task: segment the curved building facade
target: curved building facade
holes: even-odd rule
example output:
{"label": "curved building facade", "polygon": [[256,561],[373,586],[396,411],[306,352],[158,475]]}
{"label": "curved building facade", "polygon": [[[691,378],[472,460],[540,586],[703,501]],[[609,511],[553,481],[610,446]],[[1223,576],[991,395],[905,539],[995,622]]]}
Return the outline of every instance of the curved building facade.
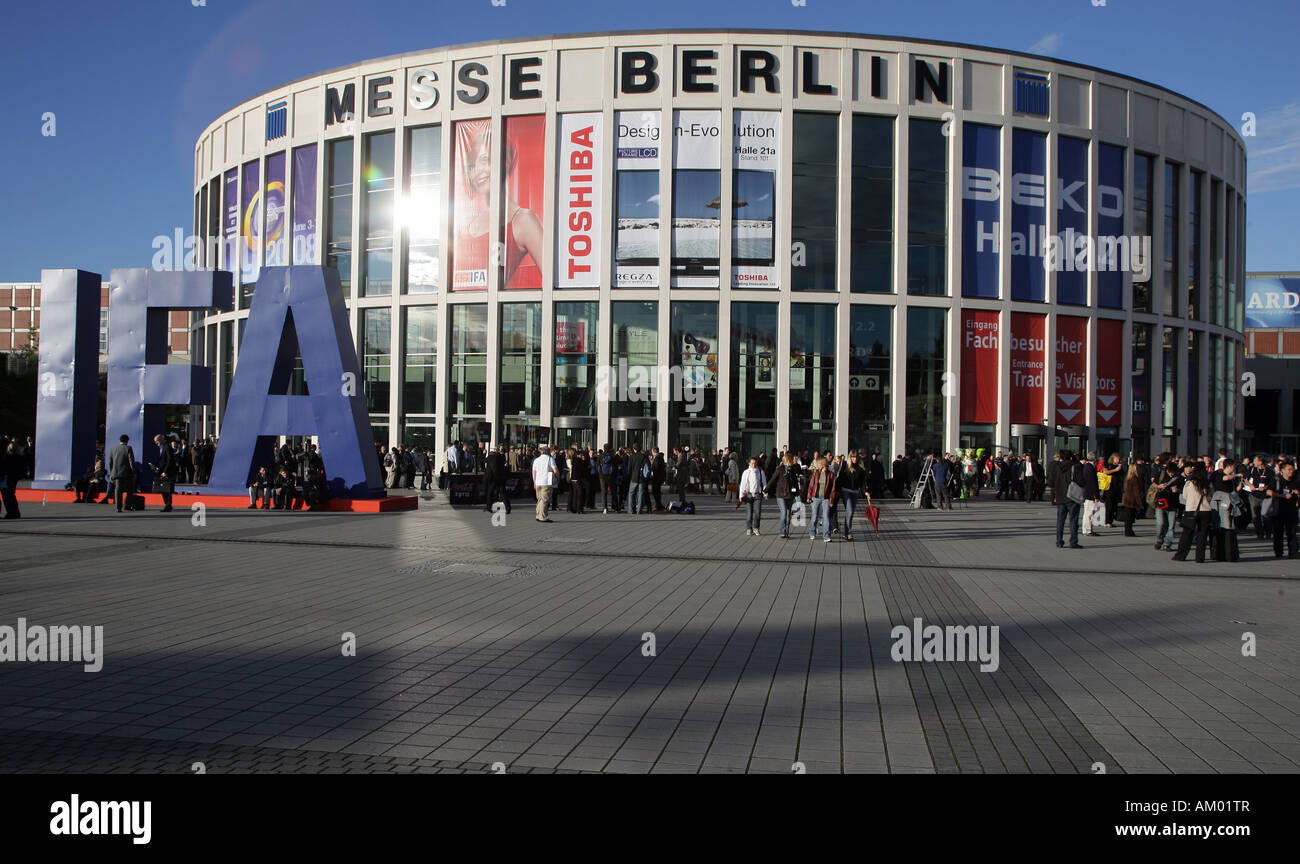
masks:
{"label": "curved building facade", "polygon": [[260,267],[315,263],[337,268],[346,294],[376,440],[443,447],[457,439],[673,445],[869,449],[889,454],[958,446],[1200,452],[1236,444],[1243,417],[1234,384],[1242,370],[1246,151],[1231,124],[1198,103],[1144,81],[1042,57],[932,41],[824,33],[676,31],[577,35],[449,47],[368,61],[299,80],[253,98],[215,119],[195,146],[195,233],[203,238],[204,264],[236,273],[236,310],[194,318],[194,361],[215,368],[217,403],[201,412],[202,431],[215,436]]}

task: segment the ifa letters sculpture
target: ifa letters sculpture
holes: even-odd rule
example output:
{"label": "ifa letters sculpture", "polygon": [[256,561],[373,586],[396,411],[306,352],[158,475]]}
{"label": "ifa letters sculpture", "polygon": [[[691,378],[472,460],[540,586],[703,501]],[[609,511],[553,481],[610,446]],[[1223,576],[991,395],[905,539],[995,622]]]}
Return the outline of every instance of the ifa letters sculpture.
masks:
{"label": "ifa letters sculpture", "polygon": [[[253,297],[224,413],[207,494],[244,494],[251,465],[270,463],[276,435],[317,436],[333,497],[376,497],[385,494],[369,439],[369,419],[364,395],[357,395],[360,372],[337,271],[319,266],[263,267]],[[105,444],[112,447],[122,434],[129,435],[137,456],[142,487],[148,488],[147,466],[158,456],[152,437],[164,431],[166,406],[212,405],[212,368],[166,363],[170,310],[233,309],[233,278],[228,271],[112,270],[108,330],[108,371]],[[42,272],[42,311],[37,404],[37,459],[34,489],[59,489],[92,465],[96,440],[98,337],[100,275],[78,270],[47,270]],[[301,355],[308,395],[285,395],[297,355]]]}

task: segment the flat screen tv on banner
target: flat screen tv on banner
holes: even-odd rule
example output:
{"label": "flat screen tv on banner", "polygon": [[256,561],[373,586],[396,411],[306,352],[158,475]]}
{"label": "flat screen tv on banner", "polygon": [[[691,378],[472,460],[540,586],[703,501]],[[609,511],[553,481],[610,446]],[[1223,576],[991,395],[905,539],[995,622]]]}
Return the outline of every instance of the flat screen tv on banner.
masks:
{"label": "flat screen tv on banner", "polygon": [[674,144],[672,250],[670,286],[675,287],[716,288],[719,284],[719,268],[721,237],[721,110],[680,110],[674,112]]}
{"label": "flat screen tv on banner", "polygon": [[620,111],[615,114],[617,133],[615,170],[616,177],[614,286],[620,288],[659,287],[661,113],[657,111]]}
{"label": "flat screen tv on banner", "polygon": [[780,157],[780,113],[769,111],[735,110],[733,117],[732,288],[778,288],[776,261],[776,195]]}

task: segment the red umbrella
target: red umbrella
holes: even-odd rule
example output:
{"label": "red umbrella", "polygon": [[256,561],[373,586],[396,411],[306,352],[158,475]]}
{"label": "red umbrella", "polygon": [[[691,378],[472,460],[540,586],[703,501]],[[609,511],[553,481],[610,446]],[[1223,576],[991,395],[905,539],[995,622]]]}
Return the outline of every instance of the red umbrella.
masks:
{"label": "red umbrella", "polygon": [[865,516],[871,523],[876,534],[880,534],[878,525],[880,509],[868,502],[865,507]]}

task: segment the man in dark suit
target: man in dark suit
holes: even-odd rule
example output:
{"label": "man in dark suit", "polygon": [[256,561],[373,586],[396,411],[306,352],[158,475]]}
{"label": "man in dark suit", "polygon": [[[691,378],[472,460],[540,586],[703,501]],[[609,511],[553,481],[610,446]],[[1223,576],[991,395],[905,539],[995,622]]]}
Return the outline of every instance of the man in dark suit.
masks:
{"label": "man in dark suit", "polygon": [[877,498],[883,497],[883,491],[885,484],[885,476],[884,467],[879,458],[879,453],[874,452],[870,454],[870,460],[867,464],[867,476],[868,490],[871,496]]}
{"label": "man in dark suit", "polygon": [[1042,469],[1029,452],[1025,454],[1021,466],[1021,479],[1025,502],[1030,503],[1039,498],[1037,492],[1037,483],[1044,477]]}
{"label": "man in dark suit", "polygon": [[629,488],[627,504],[628,511],[633,515],[637,515],[641,511],[642,495],[646,481],[645,470],[648,464],[646,454],[641,451],[640,443],[635,443],[631,453],[628,458],[628,478]]}
{"label": "man in dark suit", "polygon": [[509,474],[504,451],[506,445],[499,446],[487,456],[484,473],[484,512],[491,512],[494,503],[498,500],[503,501],[506,514],[511,513],[511,505],[506,486],[506,482]]}
{"label": "man in dark suit", "polygon": [[650,489],[654,504],[654,510],[660,512],[664,509],[661,498],[661,489],[666,477],[667,471],[665,458],[656,445],[651,450],[650,460],[651,464]]}
{"label": "man in dark suit", "polygon": [[133,451],[129,444],[129,436],[123,433],[119,440],[119,444],[110,451],[109,460],[109,477],[114,486],[116,510],[120,513],[123,509],[125,496],[135,492],[135,459]]}
{"label": "man in dark suit", "polygon": [[159,448],[159,454],[156,466],[156,475],[154,487],[161,495],[163,500],[163,507],[161,512],[169,512],[173,511],[172,502],[172,497],[179,467],[179,461],[173,449],[171,440],[160,434],[153,439]]}

